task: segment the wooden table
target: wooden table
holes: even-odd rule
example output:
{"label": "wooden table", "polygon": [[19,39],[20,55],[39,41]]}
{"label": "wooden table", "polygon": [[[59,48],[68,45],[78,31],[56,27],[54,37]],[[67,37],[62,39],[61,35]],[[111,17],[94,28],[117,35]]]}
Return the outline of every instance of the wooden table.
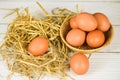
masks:
{"label": "wooden table", "polygon": [[[101,50],[95,53],[93,53],[90,59],[90,68],[87,74],[83,75],[77,75],[70,70],[68,73],[71,76],[77,80],[120,80],[120,0],[39,0],[39,1],[46,10],[50,13],[51,10],[56,7],[65,8],[75,11],[76,8],[75,7],[77,3],[79,6],[79,10],[87,11],[88,12],[93,13],[97,12],[101,12],[107,15],[110,21],[113,26],[114,30],[114,37],[110,45],[104,49]],[[17,8],[15,7],[22,8],[27,7],[30,9],[30,13],[35,17],[43,13],[41,11],[34,0],[0,0],[0,8]],[[4,19],[2,18],[10,11],[0,10],[0,33],[5,32],[6,32],[8,24],[14,17],[15,15],[9,17]],[[6,76],[10,73],[9,72],[6,65],[4,60],[0,57],[0,80],[6,80]],[[28,80],[26,77],[15,74],[12,78],[11,80]],[[43,80],[59,80],[57,77],[53,76],[47,76],[42,79]],[[2,41],[4,36],[2,35],[0,35],[0,44]]]}

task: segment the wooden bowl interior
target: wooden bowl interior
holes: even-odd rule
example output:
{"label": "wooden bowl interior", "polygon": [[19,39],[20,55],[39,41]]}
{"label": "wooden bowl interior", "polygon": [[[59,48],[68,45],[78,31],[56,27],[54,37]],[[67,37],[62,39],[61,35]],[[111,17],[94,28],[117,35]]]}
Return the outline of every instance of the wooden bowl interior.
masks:
{"label": "wooden bowl interior", "polygon": [[61,38],[66,45],[71,49],[74,51],[77,51],[85,53],[91,53],[99,50],[109,45],[112,39],[113,35],[113,29],[112,25],[111,25],[109,30],[103,34],[105,34],[105,39],[106,37],[105,42],[101,47],[97,48],[93,48],[89,47],[85,42],[82,46],[78,47],[74,47],[70,45],[66,42],[66,37],[67,33],[71,30],[69,23],[69,20],[64,23],[63,24],[60,28],[60,34]]}

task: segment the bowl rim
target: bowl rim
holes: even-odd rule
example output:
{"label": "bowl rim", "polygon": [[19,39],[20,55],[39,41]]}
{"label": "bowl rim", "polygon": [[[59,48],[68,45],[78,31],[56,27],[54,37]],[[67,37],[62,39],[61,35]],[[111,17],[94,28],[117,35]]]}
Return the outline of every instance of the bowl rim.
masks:
{"label": "bowl rim", "polygon": [[84,53],[91,53],[95,52],[104,48],[110,44],[113,38],[114,32],[113,26],[110,24],[110,29],[108,30],[112,33],[111,34],[108,41],[104,43],[101,47],[90,49],[83,49],[77,48],[73,46],[72,46],[69,44],[67,42],[64,38],[63,35],[62,30],[63,32],[63,27],[65,24],[69,24],[69,21],[67,20],[61,25],[60,30],[60,36],[62,40],[65,44],[65,45],[71,49],[71,50]]}

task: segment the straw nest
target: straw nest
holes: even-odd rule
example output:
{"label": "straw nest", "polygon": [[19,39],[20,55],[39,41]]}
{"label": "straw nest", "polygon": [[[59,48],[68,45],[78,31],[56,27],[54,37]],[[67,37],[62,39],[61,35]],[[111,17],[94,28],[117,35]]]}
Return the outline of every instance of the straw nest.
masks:
{"label": "straw nest", "polygon": [[105,39],[106,37],[105,42],[101,47],[95,48],[93,48],[89,47],[85,42],[82,46],[78,47],[74,47],[70,45],[66,42],[66,38],[65,40],[67,34],[71,29],[69,24],[70,22],[69,23],[70,19],[67,20],[66,20],[60,28],[60,36],[62,40],[66,45],[67,46],[74,51],[76,51],[84,53],[91,53],[95,52],[104,48],[110,44],[113,37],[113,32],[114,34],[113,27],[111,24],[109,31],[108,29],[108,31],[104,33],[105,35]]}
{"label": "straw nest", "polygon": [[[69,68],[69,54],[68,54],[70,50],[69,49],[63,42],[60,37],[60,27],[64,21],[66,19],[72,15],[74,15],[75,14],[67,9],[62,9],[56,8],[52,10],[52,14],[48,14],[42,7],[42,9],[46,16],[47,17],[43,18],[35,19],[29,12],[28,8],[26,8],[21,12],[20,13],[19,9],[13,9],[11,14],[10,15],[14,13],[17,13],[17,15],[15,19],[10,23],[9,23],[7,31],[5,34],[4,40],[2,44],[0,46],[0,54],[6,62],[10,71],[13,73],[17,72],[18,73],[25,76],[29,77],[30,79],[37,78],[37,80],[39,80],[43,75],[48,74],[54,74],[59,77],[64,79],[65,77],[69,77],[68,76],[66,72]],[[49,41],[49,50],[43,55],[35,57],[36,56],[31,55],[31,53],[27,51],[27,47],[31,40],[38,36],[42,36],[48,39]],[[40,7],[42,6],[38,3],[38,4]]]}

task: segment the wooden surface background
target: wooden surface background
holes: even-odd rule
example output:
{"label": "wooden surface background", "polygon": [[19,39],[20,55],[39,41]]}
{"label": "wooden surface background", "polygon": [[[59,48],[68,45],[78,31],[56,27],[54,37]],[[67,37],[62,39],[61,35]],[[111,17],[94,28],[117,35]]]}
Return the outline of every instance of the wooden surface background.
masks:
{"label": "wooden surface background", "polygon": [[[93,13],[97,12],[101,12],[107,15],[110,21],[113,26],[114,30],[114,36],[112,41],[110,45],[104,49],[101,50],[93,54],[90,59],[90,68],[87,74],[83,75],[78,75],[74,74],[71,70],[68,72],[70,76],[71,76],[77,80],[120,80],[120,0],[38,0],[46,10],[50,13],[50,11],[54,8],[58,7],[63,8],[67,8],[73,11],[75,11],[75,7],[77,3],[79,6],[80,11],[81,9],[88,12]],[[0,8],[15,8],[17,7],[23,9],[21,8],[27,7],[29,8],[32,15],[36,17],[38,15],[43,14],[39,8],[36,4],[36,0],[0,0]],[[14,17],[15,15],[12,16],[5,19],[2,18],[10,11],[8,11],[0,10],[0,33],[2,33],[6,32],[8,24]],[[0,80],[6,80],[6,76],[10,73],[9,72],[6,65],[4,60],[0,57]],[[26,77],[22,76],[20,76],[16,74],[17,75],[12,76],[12,80],[28,80]],[[60,80],[55,76],[46,76],[48,77],[45,77],[41,80]],[[0,37],[0,43],[2,43],[2,42],[4,35],[1,34]]]}

